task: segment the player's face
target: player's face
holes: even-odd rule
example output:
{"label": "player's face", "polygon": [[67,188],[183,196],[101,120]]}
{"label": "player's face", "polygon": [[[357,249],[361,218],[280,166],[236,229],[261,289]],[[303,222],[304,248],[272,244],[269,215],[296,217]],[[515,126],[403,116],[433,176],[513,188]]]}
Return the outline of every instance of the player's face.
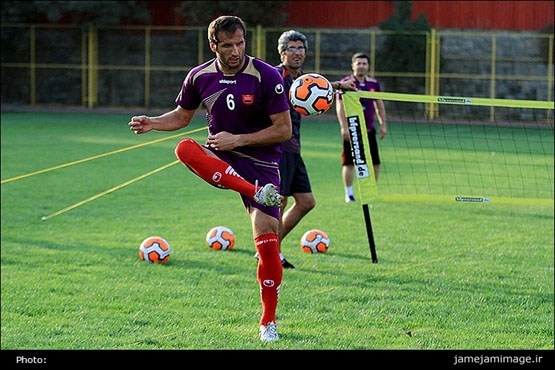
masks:
{"label": "player's face", "polygon": [[369,64],[367,59],[365,58],[355,58],[354,62],[352,64],[352,69],[355,76],[363,76],[367,74],[369,69]]}
{"label": "player's face", "polygon": [[219,64],[220,69],[225,73],[231,74],[240,70],[244,64],[245,58],[245,50],[246,44],[242,29],[238,29],[231,35],[221,32],[217,34],[218,43],[216,44],[210,43],[211,50],[216,54]]}
{"label": "player's face", "polygon": [[290,69],[296,70],[301,68],[305,60],[306,54],[306,50],[302,41],[298,40],[299,41],[288,41],[286,50],[282,54],[282,61],[285,66]]}

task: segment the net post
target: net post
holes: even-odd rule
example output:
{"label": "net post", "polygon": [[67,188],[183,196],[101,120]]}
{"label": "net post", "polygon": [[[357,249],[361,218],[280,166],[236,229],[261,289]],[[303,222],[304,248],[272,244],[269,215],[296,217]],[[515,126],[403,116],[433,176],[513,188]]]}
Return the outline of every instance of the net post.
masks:
{"label": "net post", "polygon": [[[354,168],[360,193],[360,199],[362,204],[372,261],[373,263],[377,263],[377,258],[375,245],[371,223],[369,208],[367,202],[377,197],[377,187],[371,155],[364,114],[362,107],[359,101],[359,93],[348,92],[343,95],[343,100],[347,123],[350,133],[350,140],[354,164]],[[380,119],[379,113],[377,116]]]}
{"label": "net post", "polygon": [[370,214],[368,205],[366,204],[362,204],[363,210],[366,227],[369,244],[370,251],[373,264],[378,262],[375,244],[371,222]]}

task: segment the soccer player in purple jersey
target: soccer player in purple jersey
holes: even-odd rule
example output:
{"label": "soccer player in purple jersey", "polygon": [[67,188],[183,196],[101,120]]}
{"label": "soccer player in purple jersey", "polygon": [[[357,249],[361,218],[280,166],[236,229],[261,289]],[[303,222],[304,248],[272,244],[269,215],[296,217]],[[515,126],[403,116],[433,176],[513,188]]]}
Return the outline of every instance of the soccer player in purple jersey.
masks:
{"label": "soccer player in purple jersey", "polygon": [[[371,99],[361,98],[360,102],[363,108],[374,172],[376,181],[378,180],[380,164],[380,160],[376,135],[376,127],[374,121],[374,114],[376,114],[380,124],[379,131],[380,140],[384,139],[387,133],[386,114],[384,103],[381,99]],[[336,112],[341,128],[341,134],[343,139],[342,162],[342,177],[345,188],[345,200],[347,203],[355,201],[352,187],[354,176],[354,166],[351,149],[350,140],[350,135],[343,105],[338,102],[342,99],[341,94],[337,94]],[[358,90],[379,92],[382,91],[380,82],[376,78],[368,76],[369,66],[369,57],[362,53],[355,53],[352,57],[352,73],[339,81],[354,81]]]}
{"label": "soccer player in purple jersey", "polygon": [[[282,214],[279,236],[280,236],[280,245],[283,240],[301,220],[307,214],[315,207],[315,199],[312,191],[307,169],[301,154],[301,115],[291,106],[290,111],[293,128],[293,136],[284,143],[280,166],[281,181],[280,186],[280,193],[284,198],[281,206]],[[303,74],[302,67],[305,61],[306,53],[308,49],[308,39],[303,33],[293,30],[289,30],[282,33],[278,39],[277,48],[281,62],[276,68],[283,77],[287,96],[293,81]],[[355,90],[354,82],[348,81],[341,82],[335,81],[331,83],[334,89]],[[294,268],[294,265],[287,261],[280,248],[280,258],[284,268]],[[293,197],[294,203],[285,211],[289,197]]]}
{"label": "soccer player in purple jersey", "polygon": [[188,126],[195,112],[201,104],[205,107],[208,127],[208,139],[203,146],[188,137],[180,141],[175,150],[178,159],[193,172],[211,185],[239,192],[251,220],[255,247],[260,256],[257,270],[262,306],[262,314],[259,322],[260,340],[267,342],[279,339],[275,322],[278,299],[282,278],[282,267],[279,255],[279,227],[281,196],[278,192],[280,159],[282,142],[290,138],[292,132],[288,101],[281,77],[274,67],[245,53],[246,45],[246,26],[240,18],[235,16],[220,16],[208,26],[208,44],[217,57],[192,69],[188,74],[176,99],[177,107],[171,111],[156,117],[138,116],[132,117],[128,127],[138,135],[152,130],[173,131]]}

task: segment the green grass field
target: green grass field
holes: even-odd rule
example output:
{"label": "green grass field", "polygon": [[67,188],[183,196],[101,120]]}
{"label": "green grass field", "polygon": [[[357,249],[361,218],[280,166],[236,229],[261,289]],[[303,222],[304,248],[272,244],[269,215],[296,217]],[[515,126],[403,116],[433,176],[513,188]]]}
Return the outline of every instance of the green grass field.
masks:
{"label": "green grass field", "polygon": [[[278,310],[281,341],[265,345],[257,338],[260,303],[250,222],[236,193],[210,187],[179,163],[45,220],[40,219],[175,161],[174,149],[179,137],[3,183],[1,230],[1,345],[2,349],[262,349],[437,350],[554,349],[554,205],[469,203],[407,199],[378,199],[371,204],[372,223],[379,263],[371,262],[361,203],[344,204],[341,176],[339,128],[336,122],[306,120],[302,133],[304,154],[318,205],[284,241],[283,251],[297,269],[285,270]],[[90,113],[1,113],[2,181],[177,134],[157,132],[136,136],[126,126],[131,115]],[[138,259],[138,244],[149,235],[160,235],[169,241],[174,252],[166,265],[147,264]],[[238,236],[234,250],[225,252],[208,250],[204,242],[206,232],[216,224],[230,227]],[[302,252],[297,241],[310,228],[321,228],[331,236],[329,253],[312,255]],[[392,122],[388,139],[381,143],[384,165],[404,156],[397,146],[394,158],[387,145],[397,135]],[[203,125],[201,117],[182,134]],[[189,135],[203,141],[205,130]],[[387,170],[380,174],[387,185]]]}

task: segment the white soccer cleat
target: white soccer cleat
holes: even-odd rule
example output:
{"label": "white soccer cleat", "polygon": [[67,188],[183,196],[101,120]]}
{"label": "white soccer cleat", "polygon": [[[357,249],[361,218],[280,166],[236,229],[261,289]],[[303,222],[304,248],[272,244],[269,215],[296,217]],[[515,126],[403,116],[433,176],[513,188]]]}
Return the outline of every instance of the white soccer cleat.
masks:
{"label": "white soccer cleat", "polygon": [[283,197],[278,193],[277,188],[274,184],[269,183],[258,189],[253,198],[258,203],[264,206],[271,207],[278,207],[281,205]]}
{"label": "white soccer cleat", "polygon": [[260,337],[261,341],[268,342],[270,342],[279,340],[279,336],[277,330],[276,324],[273,322],[269,322],[266,326],[262,325],[261,324],[259,329],[260,333]]}

